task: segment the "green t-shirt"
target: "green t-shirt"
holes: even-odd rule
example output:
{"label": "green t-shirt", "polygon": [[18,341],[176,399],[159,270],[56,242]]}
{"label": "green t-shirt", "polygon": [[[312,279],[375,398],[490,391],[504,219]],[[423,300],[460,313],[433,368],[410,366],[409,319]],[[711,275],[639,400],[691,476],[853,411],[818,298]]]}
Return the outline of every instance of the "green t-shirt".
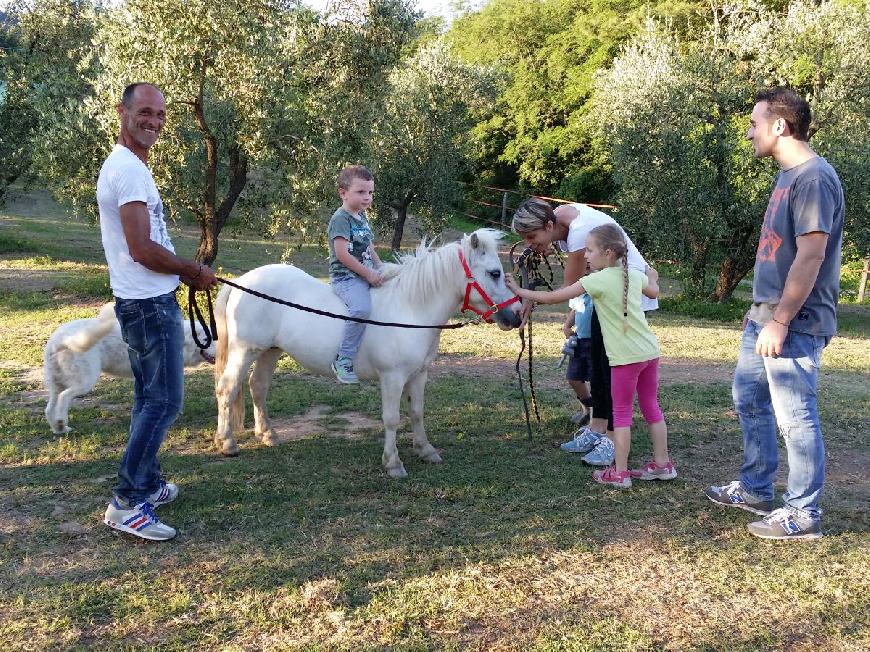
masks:
{"label": "green t-shirt", "polygon": [[355,216],[341,206],[332,216],[328,225],[329,261],[329,270],[331,278],[340,278],[356,274],[340,262],[336,256],[334,238],[341,237],[347,240],[350,253],[366,267],[373,268],[373,262],[369,249],[374,239],[373,232],[363,212]]}
{"label": "green t-shirt", "polygon": [[642,289],[650,282],[644,273],[632,268],[628,268],[629,280],[627,311],[628,330],[623,333],[623,268],[619,266],[606,268],[583,277],[580,281],[588,294],[592,297],[595,310],[599,318],[605,347],[611,366],[625,365],[650,360],[660,356],[660,349],[656,338],[648,326],[641,304]]}

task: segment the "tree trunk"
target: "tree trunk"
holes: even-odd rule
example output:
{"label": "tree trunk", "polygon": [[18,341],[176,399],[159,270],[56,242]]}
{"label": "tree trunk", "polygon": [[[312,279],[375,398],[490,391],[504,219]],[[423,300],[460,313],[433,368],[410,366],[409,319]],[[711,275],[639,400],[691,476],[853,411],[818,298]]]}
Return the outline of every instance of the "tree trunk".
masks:
{"label": "tree trunk", "polygon": [[229,147],[229,186],[226,196],[217,207],[217,183],[218,149],[217,140],[211,131],[206,121],[204,111],[204,87],[208,60],[203,60],[198,95],[192,104],[195,118],[203,137],[206,155],[205,185],[203,194],[202,209],[198,212],[201,231],[201,239],[195,256],[197,261],[211,266],[217,257],[218,249],[219,235],[247,182],[248,160],[235,143]]}
{"label": "tree trunk", "polygon": [[397,217],[394,229],[391,246],[392,251],[399,251],[401,246],[401,242],[405,225],[407,218],[407,210],[413,197],[413,193],[408,193],[405,197],[403,201],[392,204],[392,206],[397,212]]}
{"label": "tree trunk", "polygon": [[709,298],[712,301],[719,303],[724,303],[729,299],[740,282],[746,274],[751,269],[751,265],[746,265],[744,261],[739,261],[729,257],[724,260],[720,266],[715,287]]}
{"label": "tree trunk", "polygon": [[217,242],[215,226],[216,184],[217,173],[218,153],[217,142],[206,121],[204,111],[204,88],[208,63],[208,59],[204,58],[201,66],[198,93],[192,104],[195,119],[203,138],[206,156],[205,181],[202,200],[202,209],[200,213],[200,224],[202,235],[199,247],[196,256],[197,261],[210,265],[215,259],[217,252]]}

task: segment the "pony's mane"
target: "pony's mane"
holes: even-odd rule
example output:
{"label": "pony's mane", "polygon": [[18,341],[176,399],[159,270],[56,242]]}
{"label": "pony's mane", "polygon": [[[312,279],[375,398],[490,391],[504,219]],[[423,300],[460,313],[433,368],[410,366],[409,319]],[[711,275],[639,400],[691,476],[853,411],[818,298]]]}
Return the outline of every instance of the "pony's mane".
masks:
{"label": "pony's mane", "polygon": [[[458,254],[459,249],[463,249],[467,258],[470,256],[470,235],[465,234],[459,242],[451,242],[437,248],[433,247],[433,241],[422,240],[414,253],[407,253],[398,255],[398,263],[385,263],[385,274],[389,279],[382,287],[383,294],[389,299],[395,297],[416,296],[425,299],[435,295],[443,285],[444,280],[461,269]],[[476,231],[481,248],[495,250],[503,235],[500,230],[484,228]]]}

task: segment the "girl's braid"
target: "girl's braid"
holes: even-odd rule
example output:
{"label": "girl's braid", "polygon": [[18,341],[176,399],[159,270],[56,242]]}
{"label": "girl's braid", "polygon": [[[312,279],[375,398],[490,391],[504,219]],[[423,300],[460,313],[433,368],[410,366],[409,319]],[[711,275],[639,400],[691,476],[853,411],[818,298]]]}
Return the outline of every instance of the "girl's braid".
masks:
{"label": "girl's braid", "polygon": [[628,264],[627,260],[628,252],[626,240],[623,231],[618,225],[609,223],[594,227],[589,234],[594,236],[599,246],[604,250],[612,250],[617,257],[621,258],[621,263],[623,274],[623,332],[627,332],[628,328],[628,299],[629,281]]}
{"label": "girl's braid", "polygon": [[623,333],[626,333],[628,329],[628,311],[627,307],[628,299],[629,279],[627,259],[627,252],[621,256],[622,263],[623,279]]}

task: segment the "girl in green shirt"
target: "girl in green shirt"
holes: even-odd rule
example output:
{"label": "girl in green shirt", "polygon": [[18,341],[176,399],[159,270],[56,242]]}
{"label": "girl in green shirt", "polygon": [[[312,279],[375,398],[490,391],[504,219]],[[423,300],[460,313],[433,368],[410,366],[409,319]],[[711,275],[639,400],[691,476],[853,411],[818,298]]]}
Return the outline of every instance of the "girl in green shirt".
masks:
{"label": "girl in green shirt", "polygon": [[[573,284],[551,292],[526,290],[518,287],[510,276],[506,280],[509,288],[522,298],[546,304],[556,304],[586,293],[592,297],[601,325],[605,348],[611,365],[611,388],[613,404],[615,463],[609,468],[593,473],[593,478],[600,483],[620,487],[631,487],[632,478],[644,480],[666,480],[675,478],[677,474],[668,452],[666,423],[658,403],[658,367],[660,352],[657,340],[647,324],[641,305],[641,295],[654,298],[658,296],[657,272],[649,266],[644,274],[627,266],[627,245],[620,229],[609,223],[591,229],[586,242],[586,258],[594,272]],[[635,394],[650,431],[654,452],[653,459],[634,471],[627,469],[634,398]]]}

